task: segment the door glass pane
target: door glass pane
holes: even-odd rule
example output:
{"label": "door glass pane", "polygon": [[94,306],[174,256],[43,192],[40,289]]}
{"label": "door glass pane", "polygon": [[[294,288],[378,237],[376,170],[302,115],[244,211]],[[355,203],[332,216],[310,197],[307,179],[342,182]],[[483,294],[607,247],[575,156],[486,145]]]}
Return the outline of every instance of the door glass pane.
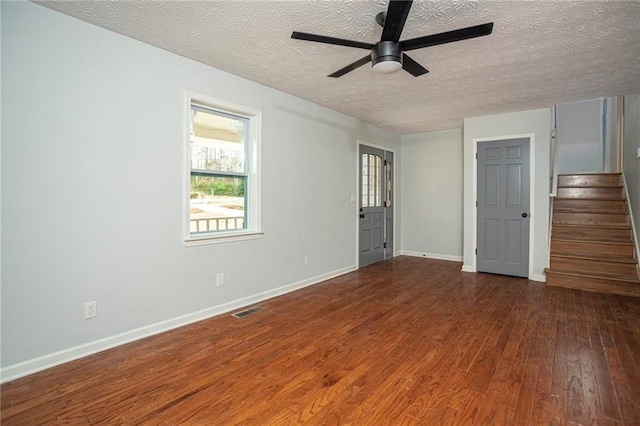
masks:
{"label": "door glass pane", "polygon": [[191,235],[218,231],[244,229],[246,228],[245,210],[246,182],[246,177],[230,177],[200,176],[191,174],[189,224]]}
{"label": "door glass pane", "polygon": [[375,199],[376,185],[376,162],[375,160],[376,156],[372,154],[369,154],[369,199],[368,204],[372,207],[376,205]]}
{"label": "door glass pane", "polygon": [[378,207],[382,205],[382,181],[383,177],[382,172],[382,161],[381,157],[371,154],[362,154],[361,159],[361,166],[362,174],[361,178],[362,192],[361,207]]}
{"label": "door glass pane", "polygon": [[368,200],[368,187],[369,189],[368,180],[369,168],[368,164],[369,154],[362,154],[361,157],[361,201],[361,207],[369,207]]}
{"label": "door glass pane", "polygon": [[380,157],[376,156],[376,168],[375,193],[376,195],[375,206],[378,207],[382,205],[382,184],[381,186],[382,180],[382,161]]}

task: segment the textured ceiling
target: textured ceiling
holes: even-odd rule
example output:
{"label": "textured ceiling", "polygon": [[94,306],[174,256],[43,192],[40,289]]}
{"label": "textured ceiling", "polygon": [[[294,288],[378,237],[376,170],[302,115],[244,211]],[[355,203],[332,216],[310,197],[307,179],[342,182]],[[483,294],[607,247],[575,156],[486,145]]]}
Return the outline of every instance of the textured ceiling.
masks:
{"label": "textured ceiling", "polygon": [[368,54],[366,50],[290,39],[293,30],[374,43],[380,39],[381,29],[375,22],[375,15],[387,7],[387,1],[339,0],[291,1],[228,0],[203,1],[46,1],[39,4],[178,54],[314,102],[401,134],[408,134],[462,127],[462,118],[544,107],[566,102],[640,92],[640,2],[609,1],[414,1],[401,40],[494,21],[493,35],[411,51],[411,56],[431,72],[416,78],[403,71],[387,75],[374,74],[369,64],[336,79],[325,76]]}

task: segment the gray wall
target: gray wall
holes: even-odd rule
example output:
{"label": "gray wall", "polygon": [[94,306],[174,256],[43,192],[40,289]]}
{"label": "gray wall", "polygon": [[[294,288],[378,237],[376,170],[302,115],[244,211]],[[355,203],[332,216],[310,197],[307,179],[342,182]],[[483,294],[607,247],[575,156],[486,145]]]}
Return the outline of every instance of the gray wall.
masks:
{"label": "gray wall", "polygon": [[462,257],[463,169],[463,142],[461,129],[401,136],[401,150],[403,161],[402,174],[402,254],[460,261]]}
{"label": "gray wall", "polygon": [[491,140],[511,136],[533,134],[531,158],[531,180],[533,199],[531,215],[531,231],[532,249],[530,253],[530,279],[544,281],[544,269],[548,263],[549,181],[551,114],[550,108],[464,119],[464,208],[463,271],[476,271],[475,254],[475,239],[476,231],[474,223],[476,211],[474,195],[475,177],[475,161],[474,140],[481,139]]}
{"label": "gray wall", "polygon": [[624,119],[623,148],[623,169],[629,196],[628,200],[633,217],[636,236],[636,243],[638,246],[638,239],[640,231],[640,158],[637,157],[637,153],[640,146],[640,94],[624,95]]}
{"label": "gray wall", "polygon": [[618,169],[617,148],[618,122],[617,121],[617,98],[615,97],[605,98],[605,104],[606,110],[604,128],[604,173],[617,173],[621,171]]}
{"label": "gray wall", "polygon": [[604,151],[603,146],[603,99],[591,100],[559,105],[556,107],[557,127],[558,174],[584,173],[599,173],[603,172]]}
{"label": "gray wall", "polygon": [[[240,306],[353,269],[356,264],[357,207],[350,199],[357,191],[357,139],[397,150],[396,165],[401,170],[400,137],[347,116],[74,19],[32,3],[2,2],[2,375],[6,379]],[[264,235],[262,239],[187,248],[182,243],[185,122],[185,89],[262,111],[262,220]],[[84,302],[97,300],[97,318],[84,320]],[[215,274],[225,272],[225,287],[215,287]],[[303,266],[306,254],[311,258],[310,267]]]}

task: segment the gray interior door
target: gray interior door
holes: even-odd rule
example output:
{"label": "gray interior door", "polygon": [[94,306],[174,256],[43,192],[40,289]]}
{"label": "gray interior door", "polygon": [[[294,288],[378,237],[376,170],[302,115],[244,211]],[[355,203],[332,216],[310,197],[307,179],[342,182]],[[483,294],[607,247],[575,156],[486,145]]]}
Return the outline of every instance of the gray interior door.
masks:
{"label": "gray interior door", "polygon": [[359,152],[360,162],[360,191],[359,198],[360,202],[359,215],[359,267],[365,266],[383,260],[385,255],[384,246],[385,209],[384,204],[385,196],[384,161],[385,151],[364,145],[360,145]]}
{"label": "gray interior door", "polygon": [[530,210],[529,206],[530,194],[529,138],[513,139],[478,143],[477,176],[478,188],[477,225],[477,271],[485,272],[524,277],[528,276]]}

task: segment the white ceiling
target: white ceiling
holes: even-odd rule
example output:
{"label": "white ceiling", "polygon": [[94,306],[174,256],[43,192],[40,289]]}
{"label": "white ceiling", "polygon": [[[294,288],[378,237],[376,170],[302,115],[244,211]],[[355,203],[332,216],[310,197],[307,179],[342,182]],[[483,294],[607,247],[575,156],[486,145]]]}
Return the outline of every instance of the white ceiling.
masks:
{"label": "white ceiling", "polygon": [[412,51],[409,55],[431,72],[416,78],[403,71],[387,75],[373,74],[370,63],[337,79],[325,76],[368,54],[366,50],[290,39],[293,30],[374,43],[380,39],[381,29],[375,22],[375,15],[387,7],[387,0],[315,0],[268,1],[260,0],[164,1],[46,1],[39,4],[178,54],[314,102],[400,134],[408,134],[462,127],[462,118],[544,107],[573,101],[640,92],[640,2],[614,1],[414,1],[401,40],[494,21],[493,35]]}

